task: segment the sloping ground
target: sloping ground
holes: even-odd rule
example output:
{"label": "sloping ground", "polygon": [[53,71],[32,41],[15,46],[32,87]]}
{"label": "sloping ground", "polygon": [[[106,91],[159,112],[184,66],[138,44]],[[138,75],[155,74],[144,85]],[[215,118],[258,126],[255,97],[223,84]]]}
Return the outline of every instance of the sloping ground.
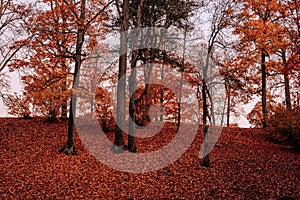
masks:
{"label": "sloping ground", "polygon": [[[162,199],[257,199],[277,199],[286,198],[295,199],[300,198],[300,154],[287,147],[271,143],[266,140],[267,134],[257,129],[242,129],[236,128],[224,129],[221,138],[211,153],[211,167],[207,168],[200,166],[201,160],[198,155],[202,140],[201,133],[197,135],[193,143],[188,150],[180,159],[163,169],[142,174],[135,174],[117,171],[106,166],[92,156],[85,148],[77,136],[75,141],[79,156],[67,156],[58,152],[66,140],[67,122],[51,123],[45,122],[41,119],[9,119],[1,118],[0,127],[0,199]],[[174,127],[169,124],[160,134],[149,139],[141,139],[137,140],[138,152],[149,152],[153,149],[161,148],[161,144],[165,145],[174,138]],[[108,138],[113,139],[112,133],[107,133]],[[91,124],[91,132],[94,128]]]}

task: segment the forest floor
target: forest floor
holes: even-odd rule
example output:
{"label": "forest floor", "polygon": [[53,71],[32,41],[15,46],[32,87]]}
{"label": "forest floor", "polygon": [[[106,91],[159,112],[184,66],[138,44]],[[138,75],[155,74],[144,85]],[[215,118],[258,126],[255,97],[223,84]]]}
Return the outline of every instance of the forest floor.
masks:
{"label": "forest floor", "polygon": [[[232,128],[224,128],[217,144],[210,153],[211,165],[208,169],[201,166],[202,159],[198,157],[200,147],[203,141],[200,131],[188,149],[177,161],[162,169],[143,173],[133,173],[119,171],[105,165],[94,157],[85,147],[77,134],[75,140],[76,147],[79,155],[75,156],[68,156],[58,151],[66,143],[67,121],[62,121],[54,123],[46,122],[42,119],[26,119],[0,118],[0,199],[118,199],[300,199],[300,154],[291,148],[270,142],[268,138],[268,133],[258,129]],[[138,153],[155,151],[171,141],[174,136],[174,126],[169,125],[164,127],[160,133],[152,137],[137,140]],[[114,133],[107,133],[107,137],[112,139]]]}

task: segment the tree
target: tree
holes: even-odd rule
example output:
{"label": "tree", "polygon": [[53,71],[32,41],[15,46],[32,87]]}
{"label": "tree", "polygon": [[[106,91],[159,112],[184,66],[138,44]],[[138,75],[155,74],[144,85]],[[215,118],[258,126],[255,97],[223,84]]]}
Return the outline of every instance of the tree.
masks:
{"label": "tree", "polygon": [[10,95],[3,95],[2,97],[4,100],[4,104],[7,106],[8,110],[8,114],[23,118],[29,118],[31,114],[29,103],[26,97],[22,97],[22,96],[15,93],[14,95],[8,94]]}
{"label": "tree", "polygon": [[[130,97],[129,106],[129,115],[131,118],[131,120],[129,120],[129,124],[128,145],[128,150],[131,152],[135,152],[137,151],[136,146],[136,139],[135,137],[136,127],[135,123],[136,119],[136,107],[135,102],[136,104],[136,98],[135,91],[137,82],[136,77],[137,75],[136,68],[138,56],[138,52],[137,47],[138,43],[139,31],[137,31],[136,35],[134,35],[133,44],[133,49],[131,61],[131,71],[129,83],[129,93]],[[137,11],[137,23],[136,28],[139,29],[141,26],[142,9],[144,5],[144,0],[140,0]]]}
{"label": "tree", "polygon": [[[93,24],[100,21],[102,24],[107,18],[106,14],[105,12],[108,6],[111,2],[108,4],[101,2],[96,1],[95,4],[90,2],[90,6],[93,6],[95,9],[95,5],[99,5],[98,9],[93,13],[86,13],[90,10],[86,6],[86,0],[81,0],[79,4],[78,10],[75,10],[76,8],[74,4],[67,2],[67,0],[64,0],[65,5],[68,7],[73,14],[75,18],[75,28],[76,36],[75,51],[71,54],[73,59],[75,63],[74,76],[72,86],[73,91],[79,88],[79,75],[81,65],[83,60],[84,52],[83,50],[84,46],[85,38],[89,33],[89,31],[95,31]],[[76,93],[73,92],[71,97],[69,113],[68,130],[68,139],[65,145],[60,151],[65,153],[69,155],[72,154],[77,154],[74,143],[74,126],[76,113],[75,111],[77,99]],[[96,45],[96,41],[90,37],[90,44],[86,47],[90,48]]]}
{"label": "tree", "polygon": [[[57,88],[65,92],[68,88],[67,81],[70,80],[71,90],[71,99],[69,105],[68,139],[65,145],[60,151],[69,154],[76,154],[74,142],[74,118],[76,115],[75,109],[77,100],[76,92],[79,87],[79,73],[81,65],[87,55],[97,44],[97,39],[103,39],[104,35],[107,31],[106,27],[108,7],[112,2],[106,3],[102,1],[91,1],[87,4],[85,0],[76,1],[62,0],[46,0],[36,5],[34,12],[29,19],[24,22],[25,30],[33,36],[28,39],[29,43],[27,46],[28,50],[27,55],[27,60],[20,59],[15,61],[14,68],[32,66],[34,70],[39,73],[33,76],[35,84],[41,83],[43,90],[38,91],[41,92],[48,90],[58,83],[60,83],[54,91],[57,92]],[[62,110],[66,108],[66,100],[62,100]],[[39,6],[45,8],[41,10]],[[72,73],[72,77],[67,76]],[[52,104],[53,100],[48,101]],[[71,66],[74,66],[72,71]]]}
{"label": "tree", "polygon": [[247,75],[246,69],[236,66],[234,62],[232,62],[237,53],[237,52],[232,49],[228,49],[227,53],[225,50],[225,55],[218,57],[220,58],[216,61],[220,67],[220,76],[221,74],[223,81],[224,79],[224,84],[226,93],[226,97],[224,106],[226,105],[227,109],[226,114],[226,126],[229,127],[230,125],[230,116],[231,112],[236,112],[236,105],[241,102],[246,103],[248,103],[251,98],[251,93],[247,93],[247,87],[246,80],[247,78],[246,73]]}
{"label": "tree", "polygon": [[[121,34],[120,45],[121,52],[127,52],[127,45],[128,41],[125,37],[124,31],[129,30],[129,23],[132,28],[157,27],[162,27],[167,29],[173,26],[182,28],[182,20],[188,18],[188,14],[194,5],[193,1],[187,2],[189,1],[161,1],[155,2],[147,0],[148,1],[133,1],[131,2],[123,1],[122,8],[118,0],[116,2],[119,18],[116,23],[120,25]],[[159,45],[163,43],[162,39],[162,34],[157,34],[156,30],[150,28],[145,31],[147,33],[140,32],[133,42],[133,43],[138,44],[138,42],[142,42],[150,47],[140,50],[138,55],[134,50],[131,57],[133,59],[130,61],[131,65],[130,90],[131,88],[130,94],[133,94],[135,82],[135,68],[138,61],[142,61],[144,65],[145,89],[141,96],[134,101],[135,96],[131,95],[130,111],[132,116],[134,117],[135,105],[140,103],[145,95],[146,99],[146,103],[142,112],[144,113],[146,121],[150,120],[149,114],[150,104],[150,97],[149,93],[150,85],[149,85],[153,67],[152,63],[157,57],[154,47],[155,45],[159,50]],[[116,127],[114,145],[114,152],[122,152],[124,145],[123,132],[120,127],[124,127],[125,97],[125,79],[118,83],[117,122],[118,126]],[[126,55],[120,55],[119,68],[119,79],[125,75],[126,75]],[[130,127],[129,142],[130,140],[129,150],[135,151],[134,142],[136,138],[132,137],[135,133],[134,124],[130,123]]]}
{"label": "tree", "polygon": [[[284,28],[284,32],[283,32],[285,39],[290,42],[279,52],[279,56],[282,58],[282,62],[283,68],[281,72],[284,76],[285,98],[286,107],[290,110],[292,109],[291,95],[291,88],[293,88],[290,81],[293,77],[294,81],[292,82],[297,82],[299,79],[300,63],[300,53],[299,49],[300,45],[299,40],[300,42],[300,24],[299,19],[300,5],[299,1],[293,0],[288,0],[284,1],[280,1],[282,9],[280,11],[282,18],[281,23]],[[299,80],[298,83],[294,84],[295,90],[300,87]],[[292,95],[296,98],[296,94]]]}
{"label": "tree", "polygon": [[[207,120],[209,116],[209,112],[208,99],[210,95],[209,87],[208,82],[208,72],[211,62],[210,60],[213,56],[213,52],[216,46],[222,44],[222,32],[225,28],[229,26],[229,24],[231,17],[230,13],[232,12],[231,6],[231,2],[227,1],[218,1],[209,3],[205,9],[209,8],[210,12],[211,10],[210,28],[208,36],[208,40],[206,46],[206,53],[204,65],[202,69],[202,87],[201,91],[202,97],[202,108],[203,114],[202,118],[204,138],[204,157],[202,165],[209,168],[210,163],[208,150],[209,148],[208,136],[209,136],[208,124]],[[211,108],[211,114],[212,116],[214,111],[213,108],[213,103],[212,98],[210,98]],[[211,125],[213,125],[211,119],[210,120]]]}
{"label": "tree", "polygon": [[30,11],[24,8],[26,7],[11,0],[1,0],[0,3],[0,43],[1,41],[0,50],[0,74],[4,69],[16,55],[22,48],[26,44],[26,40],[24,41],[18,41],[22,35],[22,30],[20,25],[23,18],[26,18],[26,14]]}
{"label": "tree", "polygon": [[[81,68],[80,81],[80,86],[79,93],[81,97],[78,103],[79,109],[82,115],[90,116],[96,113],[98,117],[98,110],[97,106],[101,103],[100,99],[104,100],[106,93],[113,93],[116,89],[117,75],[118,77],[116,65],[117,61],[114,56],[108,51],[109,47],[107,44],[100,44],[93,48],[93,52],[91,52]],[[99,86],[101,88],[100,91],[104,91],[103,98],[97,99]],[[103,101],[105,107],[105,102],[107,101]],[[96,108],[96,111],[93,109]]]}
{"label": "tree", "polygon": [[116,125],[114,120],[113,115],[111,108],[111,100],[110,95],[106,90],[101,87],[97,87],[96,89],[95,96],[95,109],[97,119],[98,119],[103,131],[106,132],[107,132],[115,130],[115,125]]}
{"label": "tree", "polygon": [[123,129],[125,121],[126,103],[125,89],[126,83],[126,79],[122,78],[126,76],[127,64],[127,46],[128,40],[126,32],[129,27],[129,14],[130,0],[124,0],[121,7],[119,0],[116,0],[116,4],[118,12],[120,19],[120,48],[118,77],[117,92],[117,100],[116,121],[117,125],[114,133],[115,135],[114,140],[114,144],[112,148],[113,152],[122,153],[124,149],[124,136]]}
{"label": "tree", "polygon": [[243,59],[247,60],[244,67],[249,68],[254,65],[255,65],[258,60],[260,60],[261,86],[260,92],[262,99],[262,104],[263,122],[262,122],[264,129],[267,125],[267,118],[268,114],[267,105],[267,76],[271,69],[267,69],[267,59],[279,49],[281,48],[283,41],[279,41],[277,36],[282,33],[282,28],[278,20],[281,18],[279,10],[280,8],[279,2],[276,0],[266,0],[262,1],[248,0],[242,0],[243,7],[240,13],[237,14],[239,20],[235,29],[235,33],[240,35],[240,42],[238,46],[240,50],[245,52],[245,55],[238,58],[238,60]]}
{"label": "tree", "polygon": [[[5,75],[5,70],[13,61],[22,48],[27,44],[27,40],[20,40],[23,35],[23,31],[21,25],[22,19],[26,18],[26,14],[31,11],[25,8],[25,6],[20,3],[16,2],[12,0],[1,0],[0,3],[0,80],[1,78],[0,85],[1,89],[0,94],[0,98],[3,98],[4,104],[8,105],[13,105],[13,100],[17,100],[18,98],[17,96],[5,94],[7,89],[9,88],[7,81],[8,76]],[[15,111],[10,113],[15,114]]]}

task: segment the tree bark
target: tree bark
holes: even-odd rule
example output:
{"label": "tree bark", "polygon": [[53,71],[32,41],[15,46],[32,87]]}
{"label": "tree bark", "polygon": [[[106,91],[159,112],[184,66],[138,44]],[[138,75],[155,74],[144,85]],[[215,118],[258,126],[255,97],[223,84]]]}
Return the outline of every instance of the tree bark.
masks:
{"label": "tree bark", "polygon": [[204,142],[204,156],[202,164],[202,166],[209,167],[210,165],[210,161],[208,151],[208,127],[207,123],[208,109],[207,105],[206,88],[206,82],[204,78],[202,81],[203,84],[202,89],[203,107],[203,124]]}
{"label": "tree bark", "polygon": [[[66,119],[68,118],[67,113],[68,109],[67,108],[68,103],[68,99],[64,97],[61,107],[61,119],[65,120]],[[67,91],[67,84],[66,79],[63,83],[62,88],[63,93]]]}
{"label": "tree bark", "polygon": [[86,6],[86,0],[81,0],[81,4],[80,19],[79,26],[77,30],[76,45],[76,51],[74,56],[75,66],[74,73],[74,77],[72,87],[73,92],[71,97],[70,104],[68,127],[68,138],[66,143],[62,149],[59,151],[69,155],[71,154],[76,155],[77,153],[75,149],[74,139],[75,135],[74,128],[76,114],[76,110],[77,96],[75,92],[78,88],[79,84],[80,69],[82,62],[82,48],[84,41],[84,25]]}
{"label": "tree bark", "polygon": [[[284,80],[285,96],[285,100],[286,108],[290,110],[292,109],[291,102],[290,88],[289,77],[288,72],[285,72],[284,75]],[[286,56],[286,52],[284,51],[282,52],[282,56],[283,64],[286,65],[287,63]]]}
{"label": "tree bark", "polygon": [[[62,84],[62,93],[65,93],[67,90],[67,74],[69,70],[68,69],[67,64],[67,60],[65,58],[61,58],[61,62],[62,68],[66,70],[66,74],[64,80]],[[67,99],[64,95],[63,100],[61,107],[61,119],[66,120],[68,117],[68,97]],[[67,42],[65,38],[63,37],[61,37],[62,45],[63,46],[59,48],[60,54],[62,55],[64,54],[64,50],[63,47],[65,47]],[[66,16],[62,16],[63,23],[64,25],[67,21],[67,17]],[[62,27],[65,29],[66,29],[66,27]]]}
{"label": "tree bark", "polygon": [[230,96],[231,98],[230,93],[230,89],[227,94],[228,95],[227,98],[227,127],[229,127],[230,123],[230,104],[231,100]]}
{"label": "tree bark", "polygon": [[[139,30],[138,30],[134,38],[133,44],[133,48],[131,64],[131,72],[129,86],[130,99],[129,106],[129,113],[132,120],[129,120],[129,124],[128,145],[128,149],[129,151],[134,153],[137,151],[136,146],[136,136],[135,138],[136,130],[136,123],[135,125],[136,117],[136,108],[135,106],[136,96],[135,92],[136,88],[136,74],[137,76],[136,70],[136,66],[138,57],[138,53],[136,49],[139,37]],[[141,24],[142,7],[143,7],[144,0],[140,0],[138,7],[137,14],[137,28],[140,28]]]}
{"label": "tree bark", "polygon": [[207,56],[206,60],[206,64],[203,69],[202,89],[203,110],[203,125],[204,143],[204,156],[202,164],[202,166],[209,167],[210,165],[210,161],[208,151],[208,140],[207,142],[208,136],[208,131],[207,120],[208,114],[207,97],[206,90],[207,84],[206,86],[207,73],[209,62],[210,51],[209,50]]}
{"label": "tree bark", "polygon": [[[162,88],[160,92],[160,107],[161,105],[160,110],[162,114],[164,110],[163,106],[164,98],[164,88]],[[165,67],[166,66],[162,65],[161,76],[161,81],[165,80],[164,79]],[[164,119],[164,115],[161,114],[160,117],[160,122],[163,122]]]}
{"label": "tree bark", "polygon": [[178,132],[181,124],[181,101],[182,97],[183,81],[183,72],[184,72],[182,68],[181,72],[180,83],[179,89],[178,104],[178,114],[177,129],[176,133],[180,133]]}
{"label": "tree bark", "polygon": [[262,124],[263,128],[266,128],[267,126],[267,120],[268,116],[267,103],[266,84],[266,67],[265,63],[266,59],[266,54],[265,50],[263,50],[261,56],[261,60],[262,78],[262,109],[263,115]]}
{"label": "tree bark", "polygon": [[127,57],[127,45],[128,41],[127,37],[127,33],[129,25],[129,9],[130,1],[128,0],[124,0],[123,3],[122,7],[121,26],[120,45],[119,68],[118,80],[117,93],[117,106],[116,119],[117,125],[114,133],[115,135],[114,140],[114,144],[112,148],[112,151],[116,153],[122,153],[124,150],[124,131],[123,133],[124,128],[126,112],[126,91],[125,93],[126,85],[126,81]]}
{"label": "tree bark", "polygon": [[136,71],[134,67],[131,72],[130,79],[130,83],[129,87],[130,93],[129,112],[129,114],[131,118],[131,120],[129,120],[129,125],[128,144],[128,149],[129,151],[134,153],[137,151],[136,146],[136,136],[135,138],[136,130],[136,123],[135,125],[136,117],[135,113],[136,108],[135,105],[136,95],[135,91],[136,87]]}
{"label": "tree bark", "polygon": [[186,23],[184,33],[184,39],[183,43],[184,41],[183,48],[183,54],[182,65],[180,70],[181,74],[180,81],[179,89],[178,106],[178,116],[177,129],[176,133],[180,133],[178,132],[181,124],[181,102],[182,98],[183,82],[183,75],[185,68],[185,59],[186,43],[187,26],[187,21]]}
{"label": "tree bark", "polygon": [[287,109],[291,110],[292,108],[291,103],[290,88],[289,76],[288,74],[284,74],[284,78],[285,92],[285,101]]}

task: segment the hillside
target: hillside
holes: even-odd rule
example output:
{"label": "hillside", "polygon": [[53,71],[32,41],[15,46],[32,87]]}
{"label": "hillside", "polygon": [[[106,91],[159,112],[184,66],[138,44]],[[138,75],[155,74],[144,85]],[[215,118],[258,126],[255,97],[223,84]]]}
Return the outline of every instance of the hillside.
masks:
{"label": "hillside", "polygon": [[[233,199],[300,199],[300,154],[288,147],[272,143],[268,139],[268,135],[260,129],[224,128],[218,143],[211,153],[211,168],[201,167],[201,159],[197,158],[202,140],[201,133],[197,134],[196,138],[186,153],[178,160],[167,167],[153,172],[138,174],[117,171],[106,166],[94,158],[82,144],[77,135],[75,142],[79,156],[68,156],[57,151],[65,144],[67,128],[67,122],[63,121],[55,123],[46,122],[42,119],[24,119],[0,118],[0,199],[142,199]],[[138,139],[138,152],[148,152],[166,145],[174,136],[172,131],[173,127],[165,127],[159,135],[154,136],[150,139]],[[112,133],[107,133],[108,138],[113,138]]]}

